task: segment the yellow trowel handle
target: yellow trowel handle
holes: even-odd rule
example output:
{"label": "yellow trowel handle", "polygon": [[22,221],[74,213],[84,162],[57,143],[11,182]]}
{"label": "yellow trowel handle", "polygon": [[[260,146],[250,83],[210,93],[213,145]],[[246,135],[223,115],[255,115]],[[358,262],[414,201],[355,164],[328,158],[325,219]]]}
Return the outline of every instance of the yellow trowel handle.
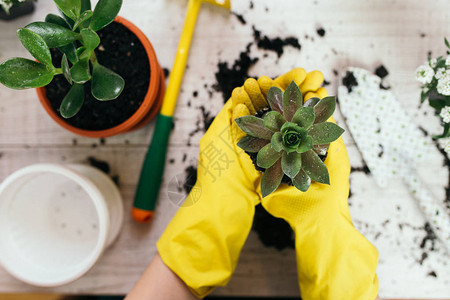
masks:
{"label": "yellow trowel handle", "polygon": [[198,14],[202,1],[200,0],[189,0],[187,13],[182,33],[180,38],[174,63],[171,72],[168,86],[164,98],[160,114],[167,116],[172,116],[174,112],[178,95],[184,72],[189,52],[191,42]]}
{"label": "yellow trowel handle", "polygon": [[[164,170],[169,137],[172,126],[172,118],[175,108],[178,95],[184,72],[192,38],[199,10],[203,0],[189,0],[187,13],[182,33],[180,39],[175,59],[163,101],[162,107],[157,119],[154,132],[151,143],[145,158],[137,188],[132,213],[133,218],[138,222],[143,223],[150,222],[153,216],[153,211],[155,207]],[[230,0],[207,0],[205,1],[230,9]]]}

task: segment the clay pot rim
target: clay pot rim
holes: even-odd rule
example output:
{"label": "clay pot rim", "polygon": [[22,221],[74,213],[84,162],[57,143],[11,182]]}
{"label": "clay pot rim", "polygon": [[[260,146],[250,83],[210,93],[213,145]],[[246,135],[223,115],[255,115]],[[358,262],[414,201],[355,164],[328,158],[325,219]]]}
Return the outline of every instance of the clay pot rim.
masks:
{"label": "clay pot rim", "polygon": [[[148,89],[140,107],[138,109],[132,116],[125,121],[111,128],[102,130],[91,130],[81,129],[69,124],[55,111],[53,109],[46,95],[46,87],[41,87],[36,89],[40,102],[46,111],[54,121],[67,130],[73,133],[86,137],[96,138],[107,137],[132,130],[133,130],[136,125],[142,125],[141,121],[145,119],[149,121],[151,119],[146,117],[154,105],[160,106],[160,102],[162,101],[161,80],[164,80],[164,75],[161,76],[162,71],[157,60],[155,52],[150,42],[143,32],[139,28],[129,21],[122,17],[117,16],[114,21],[124,26],[137,36],[146,51],[149,62],[150,72],[150,80]],[[151,115],[155,115],[153,110]]]}

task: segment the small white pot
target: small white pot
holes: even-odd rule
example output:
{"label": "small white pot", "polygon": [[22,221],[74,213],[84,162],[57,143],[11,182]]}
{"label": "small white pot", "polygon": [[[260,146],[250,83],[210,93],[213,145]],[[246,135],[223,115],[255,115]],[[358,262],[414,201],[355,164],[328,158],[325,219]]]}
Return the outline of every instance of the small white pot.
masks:
{"label": "small white pot", "polygon": [[112,243],[119,233],[123,220],[123,204],[118,188],[106,174],[90,166],[78,165],[36,164],[21,169],[8,176],[0,186],[0,264],[15,277],[32,285],[48,287],[59,286],[74,281],[86,273],[97,261],[106,247]]}

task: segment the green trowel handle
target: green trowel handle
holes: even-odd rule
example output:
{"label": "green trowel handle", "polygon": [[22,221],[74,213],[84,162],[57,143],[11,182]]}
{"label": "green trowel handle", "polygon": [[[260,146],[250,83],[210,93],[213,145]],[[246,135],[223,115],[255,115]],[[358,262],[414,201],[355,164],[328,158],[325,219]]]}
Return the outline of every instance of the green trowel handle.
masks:
{"label": "green trowel handle", "polygon": [[164,115],[160,113],[158,116],[152,140],[144,161],[140,176],[135,197],[132,215],[136,222],[147,223],[151,221],[156,203],[164,170],[168,143],[170,132],[172,128],[172,117]]}

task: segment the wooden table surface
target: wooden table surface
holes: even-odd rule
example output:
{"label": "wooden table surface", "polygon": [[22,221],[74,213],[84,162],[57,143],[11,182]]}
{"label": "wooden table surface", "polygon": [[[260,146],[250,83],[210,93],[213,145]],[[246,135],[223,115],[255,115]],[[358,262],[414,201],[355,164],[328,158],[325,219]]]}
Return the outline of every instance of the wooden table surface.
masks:
{"label": "wooden table surface", "polygon": [[[330,94],[335,94],[339,77],[332,70],[342,73],[347,66],[356,66],[373,70],[382,63],[389,71],[388,83],[414,121],[430,133],[438,133],[440,129],[437,119],[428,107],[418,108],[420,88],[414,77],[415,68],[424,62],[430,50],[436,56],[444,54],[443,38],[450,30],[450,2],[446,0],[425,1],[375,0],[309,0],[301,1],[235,0],[232,11],[244,17],[241,21],[234,15],[210,5],[202,6],[177,107],[175,129],[171,135],[168,159],[174,162],[167,164],[155,219],[150,226],[133,223],[129,214],[142,162],[154,128],[153,122],[138,131],[106,139],[103,145],[99,139],[80,138],[60,128],[46,115],[33,90],[16,91],[0,86],[0,180],[21,167],[40,162],[73,163],[86,163],[89,156],[109,162],[112,175],[118,175],[126,213],[124,227],[116,243],[108,249],[95,267],[82,278],[68,285],[53,289],[41,289],[21,283],[0,269],[0,292],[56,292],[82,294],[124,294],[128,292],[156,252],[155,243],[178,208],[167,196],[168,184],[174,176],[185,177],[184,169],[189,166],[196,166],[203,119],[201,106],[213,117],[223,105],[223,95],[214,89],[219,62],[227,62],[229,68],[250,43],[248,56],[260,59],[249,69],[249,76],[274,76],[300,66],[308,70],[320,69],[329,83]],[[450,298],[450,259],[438,241],[433,247],[424,228],[425,221],[401,180],[391,182],[387,189],[379,189],[371,176],[357,170],[364,165],[351,138],[347,132],[344,137],[348,147],[351,163],[355,170],[351,175],[351,196],[349,203],[355,226],[378,248],[380,255],[378,270],[381,298]],[[245,246],[236,271],[228,286],[214,290],[216,295],[298,296],[294,250],[279,251],[263,247],[252,231]],[[162,66],[170,69],[183,23],[187,1],[175,0],[129,1],[125,1],[120,15],[136,23],[152,42]],[[0,61],[9,57],[28,55],[14,34],[16,29],[35,20],[43,20],[47,12],[57,12],[50,0],[39,0],[33,14],[8,23],[0,22]],[[443,164],[443,155],[432,146],[432,160],[420,166],[421,176],[437,198],[444,201],[449,178],[448,170]],[[256,46],[252,26],[269,38],[297,37],[302,49],[286,46],[281,56]],[[335,115],[340,125],[344,126],[339,111]],[[316,31],[324,28],[325,34],[322,38]]]}

